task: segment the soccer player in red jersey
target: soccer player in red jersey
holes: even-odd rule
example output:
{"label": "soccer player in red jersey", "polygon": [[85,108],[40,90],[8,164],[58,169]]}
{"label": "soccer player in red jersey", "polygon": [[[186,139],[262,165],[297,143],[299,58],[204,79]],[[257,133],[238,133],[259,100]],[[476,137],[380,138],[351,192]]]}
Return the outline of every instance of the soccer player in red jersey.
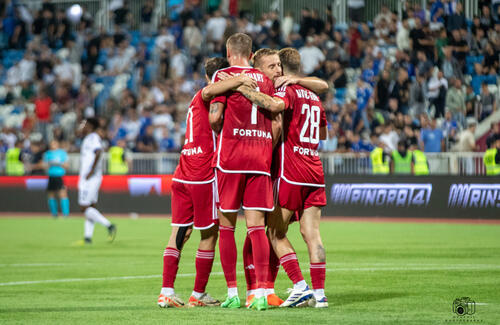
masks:
{"label": "soccer player in red jersey", "polygon": [[[234,235],[237,213],[241,206],[244,210],[248,232],[252,245],[253,264],[255,268],[257,286],[255,297],[249,307],[258,310],[264,310],[268,307],[265,291],[267,280],[270,247],[265,230],[265,211],[273,211],[271,172],[272,150],[272,115],[269,111],[261,109],[238,92],[231,92],[223,96],[216,97],[212,102],[210,108],[210,121],[213,129],[220,132],[217,142],[217,153],[214,159],[216,170],[216,180],[218,184],[221,216],[219,229],[221,262],[228,288],[228,297],[221,306],[225,308],[239,308],[241,304],[238,295],[236,279],[236,267],[237,253]],[[257,92],[270,95],[274,94],[274,86],[271,80],[259,70],[250,67],[249,62],[251,57],[252,39],[247,35],[238,33],[231,36],[227,41],[227,57],[231,67],[218,72],[214,76],[213,81],[220,80],[219,73],[234,74],[244,73],[257,81]],[[273,103],[279,105],[283,101],[279,100]]]}
{"label": "soccer player in red jersey", "polygon": [[[278,194],[275,216],[269,219],[269,235],[272,245],[286,272],[295,285],[289,297],[281,306],[294,306],[299,305],[311,297],[310,291],[302,276],[294,250],[286,235],[289,222],[298,211],[301,233],[307,245],[310,259],[310,271],[314,298],[309,300],[309,304],[316,307],[328,307],[324,289],[326,258],[319,229],[321,213],[321,207],[326,205],[326,199],[323,168],[318,151],[319,141],[326,139],[327,125],[325,113],[318,95],[299,85],[290,85],[279,88],[275,95],[283,99],[286,107],[283,120],[283,141],[281,145],[280,168],[277,190]],[[298,75],[300,71],[300,55],[296,49],[286,48],[279,52],[280,58],[285,75]]]}
{"label": "soccer player in red jersey", "polygon": [[[313,77],[283,76],[280,59],[277,50],[264,48],[255,52],[252,60],[254,67],[261,71],[273,81],[274,85],[280,86],[284,84],[299,84],[318,93],[321,93],[328,90],[328,84],[323,80]],[[253,263],[251,240],[247,234],[243,248],[243,258],[247,288],[247,300],[246,305],[248,306],[253,299],[256,287],[255,271]],[[284,301],[278,297],[274,291],[274,285],[279,268],[280,262],[271,246],[266,293],[269,306],[280,306]],[[277,155],[276,144],[280,141],[281,127],[281,115],[276,115],[277,118],[273,119],[272,130],[273,128],[273,146],[274,150],[273,157]],[[273,158],[272,176],[273,180],[277,177],[277,169],[275,166],[275,159]]]}
{"label": "soccer player in red jersey", "polygon": [[[209,123],[209,103],[212,98],[242,84],[246,84],[252,87],[256,86],[255,81],[243,74],[224,81],[214,83],[197,92],[193,98],[187,114],[185,141],[182,151],[179,164],[174,174],[172,186],[172,232],[167,246],[164,252],[163,282],[161,292],[157,302],[160,307],[182,307],[185,303],[174,293],[174,283],[178,268],[180,253],[184,244],[188,239],[192,231],[193,226],[201,231],[201,238],[196,257],[196,271],[195,286],[189,301],[189,307],[216,305],[220,303],[208,295],[205,290],[213,263],[218,230],[216,221],[217,217],[215,203],[216,194],[214,170],[211,166],[215,148],[214,136]],[[208,59],[205,65],[205,70],[209,81],[215,71],[228,66],[227,60],[220,58]]]}
{"label": "soccer player in red jersey", "polygon": [[[301,231],[308,246],[311,265],[311,275],[314,291],[314,300],[310,301],[317,307],[327,307],[327,301],[324,292],[325,264],[325,255],[319,231],[319,223],[321,212],[320,207],[326,205],[326,197],[324,189],[324,178],[322,166],[317,149],[319,144],[319,140],[326,138],[326,117],[318,96],[314,93],[299,85],[289,85],[280,87],[274,96],[283,99],[286,108],[283,120],[283,141],[281,145],[281,153],[279,161],[279,178],[277,183],[278,191],[276,209],[268,219],[268,234],[274,249],[280,259],[281,264],[294,283],[294,288],[289,297],[281,306],[297,306],[309,300],[313,294],[305,282],[300,270],[297,259],[292,246],[286,237],[288,225],[295,212],[299,212]],[[298,51],[289,48],[280,51],[280,60],[285,73],[292,81],[300,71],[300,56]],[[244,87],[238,88],[246,97],[256,101],[261,107],[273,110],[270,98]]]}

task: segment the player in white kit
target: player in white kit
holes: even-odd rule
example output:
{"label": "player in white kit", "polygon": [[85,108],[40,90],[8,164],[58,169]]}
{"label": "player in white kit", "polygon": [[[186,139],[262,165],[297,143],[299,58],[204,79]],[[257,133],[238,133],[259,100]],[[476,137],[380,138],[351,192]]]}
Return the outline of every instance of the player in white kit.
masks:
{"label": "player in white kit", "polygon": [[114,239],[116,234],[116,227],[95,208],[98,198],[98,194],[102,179],[102,155],[103,149],[100,136],[96,132],[99,127],[99,121],[94,118],[88,118],[79,126],[84,138],[81,145],[80,167],[78,187],[78,202],[81,210],[84,214],[86,219],[84,226],[84,240],[80,241],[81,244],[91,244],[94,230],[94,224],[99,223],[106,227],[108,231],[108,238],[111,243]]}

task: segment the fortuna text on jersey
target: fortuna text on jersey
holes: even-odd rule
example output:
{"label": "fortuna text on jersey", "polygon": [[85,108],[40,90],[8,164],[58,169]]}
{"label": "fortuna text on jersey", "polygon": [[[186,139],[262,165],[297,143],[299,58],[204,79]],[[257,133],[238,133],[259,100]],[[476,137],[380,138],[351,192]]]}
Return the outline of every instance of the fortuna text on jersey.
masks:
{"label": "fortuna text on jersey", "polygon": [[313,149],[300,147],[299,146],[295,146],[293,147],[293,151],[294,153],[298,152],[300,155],[313,156],[319,156],[319,152],[318,151]]}
{"label": "fortuna text on jersey", "polygon": [[203,151],[199,145],[198,147],[183,149],[182,149],[180,154],[189,156],[203,153]]}
{"label": "fortuna text on jersey", "polygon": [[234,128],[233,131],[233,135],[236,135],[248,137],[259,137],[273,140],[272,139],[271,133],[266,131],[258,130],[253,129],[253,130],[246,129],[242,129]]}

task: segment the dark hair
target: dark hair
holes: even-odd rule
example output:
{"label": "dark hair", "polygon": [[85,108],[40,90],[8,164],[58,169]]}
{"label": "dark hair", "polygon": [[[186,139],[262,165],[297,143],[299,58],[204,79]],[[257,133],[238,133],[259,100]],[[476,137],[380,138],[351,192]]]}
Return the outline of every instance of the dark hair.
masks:
{"label": "dark hair", "polygon": [[218,70],[229,67],[229,65],[228,61],[224,58],[218,57],[214,57],[216,58],[211,58],[207,59],[204,66],[206,75],[210,79],[212,79],[213,74]]}
{"label": "dark hair", "polygon": [[87,117],[86,122],[92,126],[92,130],[94,131],[98,129],[100,125],[99,120],[96,118],[88,118]]}

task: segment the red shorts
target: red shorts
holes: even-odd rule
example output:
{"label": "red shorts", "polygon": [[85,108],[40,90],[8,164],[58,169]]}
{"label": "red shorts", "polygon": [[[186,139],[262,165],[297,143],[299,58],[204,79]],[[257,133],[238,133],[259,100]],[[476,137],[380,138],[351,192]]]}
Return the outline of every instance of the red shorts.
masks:
{"label": "red shorts", "polygon": [[301,211],[311,207],[320,207],[326,205],[326,193],[324,187],[320,187],[300,185],[296,185],[288,183],[282,179],[278,179],[277,192],[278,192],[277,203],[282,207],[292,211]]}
{"label": "red shorts", "polygon": [[222,212],[237,212],[241,208],[249,210],[255,210],[270,211],[274,210],[272,184],[270,176],[258,174],[234,173],[227,173],[216,170],[216,179],[218,191],[219,207]]}
{"label": "red shorts", "polygon": [[217,220],[217,214],[215,204],[216,191],[214,182],[202,184],[191,184],[174,181],[172,183],[172,195],[171,199],[172,213],[172,226],[187,226],[194,225],[194,229],[207,229],[213,226]]}

